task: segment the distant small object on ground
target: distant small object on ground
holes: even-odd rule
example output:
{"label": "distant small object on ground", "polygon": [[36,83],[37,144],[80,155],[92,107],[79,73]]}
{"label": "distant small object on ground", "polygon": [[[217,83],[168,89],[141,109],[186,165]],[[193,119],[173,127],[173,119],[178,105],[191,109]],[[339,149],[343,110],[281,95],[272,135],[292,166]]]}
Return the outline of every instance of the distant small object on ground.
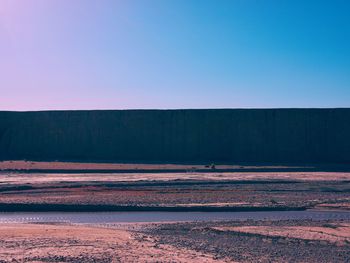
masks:
{"label": "distant small object on ground", "polygon": [[213,163],[209,165],[205,165],[205,168],[216,169],[215,163],[214,165]]}

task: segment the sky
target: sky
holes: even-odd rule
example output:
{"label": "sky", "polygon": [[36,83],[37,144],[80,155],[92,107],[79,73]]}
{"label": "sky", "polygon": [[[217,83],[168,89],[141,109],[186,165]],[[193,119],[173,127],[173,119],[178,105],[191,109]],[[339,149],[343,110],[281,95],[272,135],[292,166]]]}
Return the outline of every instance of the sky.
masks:
{"label": "sky", "polygon": [[0,110],[30,111],[35,110],[123,109],[226,108],[299,108],[350,107],[350,0],[219,0],[10,0],[0,0]]}

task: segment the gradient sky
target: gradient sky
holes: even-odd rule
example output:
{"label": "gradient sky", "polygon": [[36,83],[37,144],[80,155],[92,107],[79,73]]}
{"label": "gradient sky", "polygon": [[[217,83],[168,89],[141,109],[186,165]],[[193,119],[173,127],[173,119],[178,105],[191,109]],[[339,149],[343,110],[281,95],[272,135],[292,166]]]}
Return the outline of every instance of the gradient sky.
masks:
{"label": "gradient sky", "polygon": [[287,107],[350,107],[350,1],[294,0],[220,0],[123,0],[0,0],[0,110],[90,109],[165,108],[264,108]]}

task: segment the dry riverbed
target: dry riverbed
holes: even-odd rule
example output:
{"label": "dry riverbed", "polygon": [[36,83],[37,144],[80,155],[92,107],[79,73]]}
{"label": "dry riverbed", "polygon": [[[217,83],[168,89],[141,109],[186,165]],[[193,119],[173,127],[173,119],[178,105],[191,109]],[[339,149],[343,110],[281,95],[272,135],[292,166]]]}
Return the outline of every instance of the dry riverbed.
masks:
{"label": "dry riverbed", "polygon": [[[348,168],[337,167],[333,170],[327,166],[322,168],[273,166],[195,165],[91,164],[52,162],[0,162],[0,211],[44,211],[48,209],[61,211],[68,208],[78,212],[84,207],[106,211],[114,208],[123,209],[127,207],[137,210],[141,208],[150,208],[154,210],[170,207],[206,211],[219,208],[223,210],[236,209],[244,211],[265,210],[297,210],[310,209],[341,210],[350,211],[350,173]],[[241,221],[183,222],[142,224],[96,224],[84,225],[41,223],[20,224],[10,223],[0,223],[0,263],[7,262],[153,262],[350,262],[350,222],[345,220],[301,220],[259,221],[247,220]]]}
{"label": "dry riverbed", "polygon": [[149,207],[153,208],[166,207],[180,207],[187,211],[190,208],[199,210],[208,208],[241,209],[245,211],[267,209],[294,210],[314,208],[318,209],[349,210],[350,204],[350,170],[348,166],[288,166],[214,165],[156,164],[82,163],[58,162],[2,161],[0,165],[0,210],[4,211],[8,210],[10,205],[20,210],[36,210],[45,211],[45,209],[55,210],[55,205],[73,206],[78,210],[84,205],[99,206],[101,210],[114,209],[111,207]]}
{"label": "dry riverbed", "polygon": [[[143,173],[135,174],[39,174],[9,173],[0,173],[0,210],[6,211],[12,203],[19,211],[23,204],[51,206],[51,210],[57,205],[75,205],[74,209],[79,209],[79,206],[88,205],[99,206],[103,210],[110,209],[114,206],[163,207],[177,207],[202,209],[216,207],[229,208],[256,209],[276,209],[287,210],[313,208],[343,210],[349,210],[350,204],[350,175],[342,173],[347,179],[333,179],[333,174],[328,174],[327,180],[319,179],[311,180],[312,175],[299,175],[274,174],[274,175],[258,173],[254,175],[243,175],[234,173],[200,174],[187,173],[181,174],[147,174]],[[33,205],[33,209],[40,208]],[[40,211],[46,210],[43,206]],[[310,176],[308,180],[302,179]]]}
{"label": "dry riverbed", "polygon": [[350,258],[350,221],[320,221],[299,220],[295,221],[254,221],[166,223],[110,224],[96,225],[40,224],[0,224],[0,262],[94,262],[98,263],[111,262],[320,262],[348,262]]}

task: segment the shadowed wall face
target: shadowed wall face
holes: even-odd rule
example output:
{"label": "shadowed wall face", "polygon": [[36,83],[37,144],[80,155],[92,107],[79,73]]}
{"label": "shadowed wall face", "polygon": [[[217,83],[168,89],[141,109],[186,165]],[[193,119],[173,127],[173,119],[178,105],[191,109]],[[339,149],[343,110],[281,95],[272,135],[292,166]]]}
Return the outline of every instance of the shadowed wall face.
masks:
{"label": "shadowed wall face", "polygon": [[140,110],[108,111],[66,111],[44,112],[0,112],[0,159],[68,160],[103,160],[133,162],[277,162],[316,162],[341,163],[350,162],[350,109],[287,109],[241,110]]}

